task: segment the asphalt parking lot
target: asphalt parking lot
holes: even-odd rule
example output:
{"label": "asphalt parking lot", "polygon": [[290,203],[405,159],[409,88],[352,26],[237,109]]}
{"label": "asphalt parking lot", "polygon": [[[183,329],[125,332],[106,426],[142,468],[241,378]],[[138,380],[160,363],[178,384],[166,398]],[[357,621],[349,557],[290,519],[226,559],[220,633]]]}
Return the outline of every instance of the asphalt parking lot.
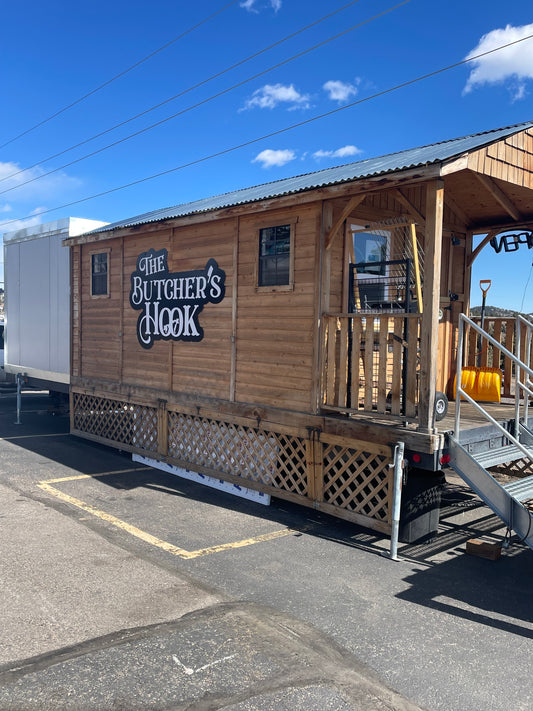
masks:
{"label": "asphalt parking lot", "polygon": [[4,531],[1,562],[4,617],[0,658],[0,709],[114,708],[244,709],[469,709],[530,709],[533,705],[533,686],[529,666],[533,633],[530,585],[533,561],[530,550],[515,545],[496,562],[465,555],[465,541],[473,536],[502,537],[500,523],[461,483],[450,478],[445,492],[439,534],[430,544],[400,546],[401,562],[392,562],[381,554],[389,548],[387,539],[351,524],[276,499],[267,507],[222,493],[133,462],[128,455],[68,435],[68,417],[50,413],[46,394],[24,392],[22,424],[15,425],[15,395],[0,394],[0,524]]}

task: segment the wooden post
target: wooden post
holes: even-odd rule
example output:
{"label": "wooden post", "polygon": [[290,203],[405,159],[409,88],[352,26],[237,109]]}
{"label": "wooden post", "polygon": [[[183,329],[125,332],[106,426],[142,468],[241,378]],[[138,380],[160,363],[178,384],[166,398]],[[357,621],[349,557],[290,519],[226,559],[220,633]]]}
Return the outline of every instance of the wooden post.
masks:
{"label": "wooden post", "polygon": [[157,420],[157,453],[164,457],[168,455],[168,420],[167,401],[163,399],[158,399]]}
{"label": "wooden post", "polygon": [[[331,249],[324,245],[322,248],[323,269],[322,278],[322,313],[329,311],[330,305],[331,277]],[[331,229],[333,218],[333,212],[331,203],[325,203],[323,210],[323,220],[322,227],[323,233],[328,233]]]}
{"label": "wooden post", "polygon": [[437,377],[437,358],[440,292],[442,238],[443,207],[444,199],[444,184],[442,180],[438,179],[427,183],[426,192],[425,270],[423,296],[423,313],[420,337],[420,371],[418,417],[420,430],[430,432],[434,430],[434,413],[435,393]]}
{"label": "wooden post", "polygon": [[125,246],[124,241],[124,237],[121,237],[120,244],[120,301],[119,324],[119,329],[118,334],[119,342],[118,346],[119,350],[118,357],[118,382],[123,383],[123,371],[124,349],[124,306],[125,298],[124,289],[125,285],[124,272],[124,252]]}
{"label": "wooden post", "polygon": [[237,342],[236,344],[237,334],[237,319],[238,297],[238,269],[239,247],[240,223],[240,218],[236,217],[234,221],[233,230],[232,278],[232,322],[231,345],[230,380],[229,401],[235,403],[236,389]]}
{"label": "wooden post", "polygon": [[315,347],[314,381],[316,385],[315,390],[314,411],[319,413],[322,403],[322,390],[326,385],[327,379],[324,372],[324,364],[325,350],[322,346],[325,337],[324,314],[329,311],[330,297],[331,263],[331,250],[325,250],[326,235],[331,228],[333,217],[332,207],[330,203],[323,201],[320,223],[320,236],[318,250],[318,304],[316,335],[317,339],[321,339],[319,347]]}

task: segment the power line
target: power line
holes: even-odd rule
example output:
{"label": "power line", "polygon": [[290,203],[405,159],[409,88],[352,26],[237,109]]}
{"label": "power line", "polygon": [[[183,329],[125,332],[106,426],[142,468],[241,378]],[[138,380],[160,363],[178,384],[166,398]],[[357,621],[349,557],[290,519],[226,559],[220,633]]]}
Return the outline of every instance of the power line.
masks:
{"label": "power line", "polygon": [[209,16],[166,43],[135,63],[66,106],[24,131],[0,145],[0,149],[10,144],[60,115],[130,72],[179,40],[233,5],[240,0],[231,0],[231,1]]}
{"label": "power line", "polygon": [[[39,216],[111,194],[118,191],[158,178],[230,153],[259,142],[290,131],[300,127],[336,114],[358,105],[402,89],[473,61],[519,43],[533,38],[533,34],[506,44],[414,78],[356,101],[291,125],[237,145],[172,168],[90,196],[39,212]],[[35,214],[3,222],[4,225],[35,217]]]}
{"label": "power line", "polygon": [[0,191],[1,195],[34,182],[103,152],[151,130],[171,120],[230,92],[239,87],[299,58],[380,17],[410,2],[412,0],[401,0],[403,1],[393,6],[322,41],[317,44],[298,53],[289,58],[284,60],[205,99],[175,113],[159,121],[78,158],[26,181]]}
{"label": "power line", "polygon": [[0,183],[17,176],[18,175],[82,146],[155,110],[204,85],[276,47],[282,44],[359,2],[361,0],[350,0],[352,1],[266,47],[250,55],[244,59],[226,68],[186,89],[111,127],[59,152],[40,160],[33,164],[1,178]]}

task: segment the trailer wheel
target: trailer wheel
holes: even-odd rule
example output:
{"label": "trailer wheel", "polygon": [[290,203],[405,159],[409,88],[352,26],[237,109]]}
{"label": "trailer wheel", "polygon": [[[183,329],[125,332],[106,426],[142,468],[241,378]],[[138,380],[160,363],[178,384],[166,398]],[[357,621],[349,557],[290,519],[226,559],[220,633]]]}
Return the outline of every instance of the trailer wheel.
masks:
{"label": "trailer wheel", "polygon": [[435,417],[436,421],[442,420],[446,415],[448,411],[448,398],[444,393],[437,391],[435,398]]}

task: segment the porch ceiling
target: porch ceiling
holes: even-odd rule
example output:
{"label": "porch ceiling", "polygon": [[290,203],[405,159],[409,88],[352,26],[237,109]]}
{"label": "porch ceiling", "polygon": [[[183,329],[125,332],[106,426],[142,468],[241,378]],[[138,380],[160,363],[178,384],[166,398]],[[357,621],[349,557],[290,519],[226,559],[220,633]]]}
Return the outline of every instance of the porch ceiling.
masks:
{"label": "porch ceiling", "polygon": [[468,220],[468,227],[476,231],[494,226],[533,223],[533,190],[513,183],[481,175],[471,170],[463,170],[445,177],[445,202],[448,194],[454,204],[458,206]]}

